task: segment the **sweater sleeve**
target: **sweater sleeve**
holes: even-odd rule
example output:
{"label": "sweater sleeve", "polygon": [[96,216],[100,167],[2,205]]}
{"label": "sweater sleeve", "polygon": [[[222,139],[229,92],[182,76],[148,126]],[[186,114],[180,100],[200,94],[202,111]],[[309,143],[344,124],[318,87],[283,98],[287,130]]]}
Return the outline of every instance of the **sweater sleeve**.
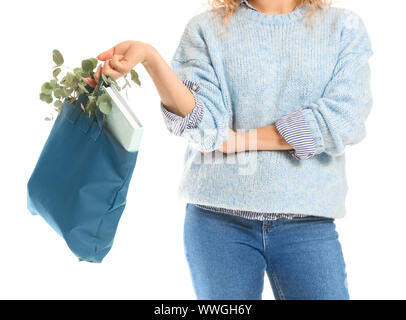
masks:
{"label": "sweater sleeve", "polygon": [[324,152],[331,156],[338,156],[344,153],[346,145],[353,145],[361,141],[366,135],[365,122],[372,107],[372,99],[370,85],[370,69],[368,60],[373,53],[369,37],[364,24],[358,15],[351,12],[345,19],[341,33],[341,43],[339,55],[331,78],[324,90],[322,97],[312,103],[300,107],[296,110],[285,115],[276,121],[275,125],[280,133],[293,148],[289,152],[294,158],[303,160]]}
{"label": "sweater sleeve", "polygon": [[161,108],[166,125],[169,131],[176,135],[184,137],[189,143],[193,147],[201,151],[208,152],[216,150],[228,138],[228,124],[230,116],[223,99],[223,96],[216,73],[213,67],[203,36],[202,31],[196,19],[192,18],[187,24],[183,33],[179,44],[170,63],[172,69],[193,94],[195,99],[195,106],[190,113],[183,118],[169,112],[161,102]]}

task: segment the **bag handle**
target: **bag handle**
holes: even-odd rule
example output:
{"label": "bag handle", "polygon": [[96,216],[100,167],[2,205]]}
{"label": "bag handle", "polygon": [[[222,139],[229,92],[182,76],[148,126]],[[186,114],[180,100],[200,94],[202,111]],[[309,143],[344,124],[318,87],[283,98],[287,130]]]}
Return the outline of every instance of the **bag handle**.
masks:
{"label": "bag handle", "polygon": [[[91,132],[91,137],[96,141],[100,134],[103,128],[103,125],[105,117],[98,107],[96,107],[95,112],[95,116],[97,124],[97,130],[93,130],[92,134]],[[105,86],[108,86],[108,84],[104,82],[103,78],[104,77],[100,76],[99,81],[95,90],[97,90],[97,97],[101,95],[102,93],[102,85],[105,84]]]}
{"label": "bag handle", "polygon": [[[104,118],[102,112],[98,109],[100,108],[96,108],[95,113],[97,120],[98,124],[100,127],[101,128],[103,124],[103,120]],[[99,97],[102,93],[103,78],[101,75],[100,78],[96,88],[94,89],[97,89],[97,97]]]}

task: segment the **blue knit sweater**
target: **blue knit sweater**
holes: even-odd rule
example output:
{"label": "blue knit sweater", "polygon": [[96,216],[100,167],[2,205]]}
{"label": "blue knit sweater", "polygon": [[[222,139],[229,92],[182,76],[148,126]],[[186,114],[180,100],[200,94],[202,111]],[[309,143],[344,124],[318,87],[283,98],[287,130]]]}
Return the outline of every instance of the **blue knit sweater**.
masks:
{"label": "blue knit sweater", "polygon": [[[366,136],[365,122],[372,105],[369,80],[370,72],[368,61],[372,53],[369,37],[362,21],[354,12],[333,7],[316,13],[313,30],[304,20],[306,7],[298,7],[292,12],[280,15],[264,14],[241,4],[230,22],[230,30],[226,30],[220,18],[212,21],[213,11],[207,11],[191,18],[187,24],[171,63],[172,68],[194,94],[196,106],[184,119],[171,114],[162,106],[168,128],[172,133],[182,136],[189,142],[185,157],[185,169],[179,190],[180,196],[186,201],[202,205],[238,210],[295,214],[309,214],[337,218],[345,216],[345,197],[348,190],[345,173],[345,147],[359,142]],[[294,150],[253,151],[231,154],[223,154],[215,150],[227,139],[228,127],[237,130],[247,130],[274,124]],[[203,156],[199,150],[208,152]]]}

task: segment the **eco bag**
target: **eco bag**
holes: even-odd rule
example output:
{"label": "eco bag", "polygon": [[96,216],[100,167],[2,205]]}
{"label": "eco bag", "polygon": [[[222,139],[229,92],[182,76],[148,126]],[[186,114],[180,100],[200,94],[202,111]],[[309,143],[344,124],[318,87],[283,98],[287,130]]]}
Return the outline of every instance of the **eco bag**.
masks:
{"label": "eco bag", "polygon": [[[82,261],[100,263],[111,249],[118,224],[126,204],[126,198],[130,182],[137,159],[138,151],[130,152],[124,149],[105,127],[104,114],[98,109],[90,116],[81,110],[81,103],[86,104],[89,95],[83,92],[74,104],[70,104],[65,100],[62,108],[55,121],[27,185],[27,203],[29,211],[34,215],[40,215],[59,235],[63,237],[71,251]],[[87,91],[98,90],[97,96],[101,94],[101,88],[103,81],[101,77],[96,90],[86,85]]]}

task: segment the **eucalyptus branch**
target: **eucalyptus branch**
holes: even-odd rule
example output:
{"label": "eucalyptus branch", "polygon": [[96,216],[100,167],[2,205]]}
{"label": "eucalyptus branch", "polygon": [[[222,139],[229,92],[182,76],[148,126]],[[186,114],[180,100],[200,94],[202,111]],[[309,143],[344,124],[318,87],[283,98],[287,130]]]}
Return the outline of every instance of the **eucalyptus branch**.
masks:
{"label": "eucalyptus branch", "polygon": [[[64,59],[61,53],[56,48],[53,52],[53,60],[56,65],[53,68],[53,79],[43,84],[41,88],[40,99],[48,104],[54,103],[54,108],[59,114],[64,104],[63,98],[70,104],[75,104],[78,98],[82,94],[86,94],[88,98],[85,106],[80,108],[90,116],[94,113],[97,107],[105,115],[110,114],[112,107],[112,102],[110,97],[102,87],[102,93],[97,97],[99,83],[90,93],[86,87],[87,84],[82,80],[82,77],[94,77],[94,70],[98,64],[97,58],[90,58],[82,61],[81,66],[73,69],[63,65]],[[122,89],[115,80],[102,74],[103,81],[107,84],[113,86],[119,91]],[[137,73],[135,70],[130,70],[131,80],[138,85],[142,86]],[[59,80],[58,78],[63,68],[69,71]],[[127,86],[131,87],[126,77],[123,89]],[[45,120],[52,120],[53,118],[46,117]],[[127,100],[128,99],[127,90],[126,91]],[[54,98],[56,99],[55,103]]]}

